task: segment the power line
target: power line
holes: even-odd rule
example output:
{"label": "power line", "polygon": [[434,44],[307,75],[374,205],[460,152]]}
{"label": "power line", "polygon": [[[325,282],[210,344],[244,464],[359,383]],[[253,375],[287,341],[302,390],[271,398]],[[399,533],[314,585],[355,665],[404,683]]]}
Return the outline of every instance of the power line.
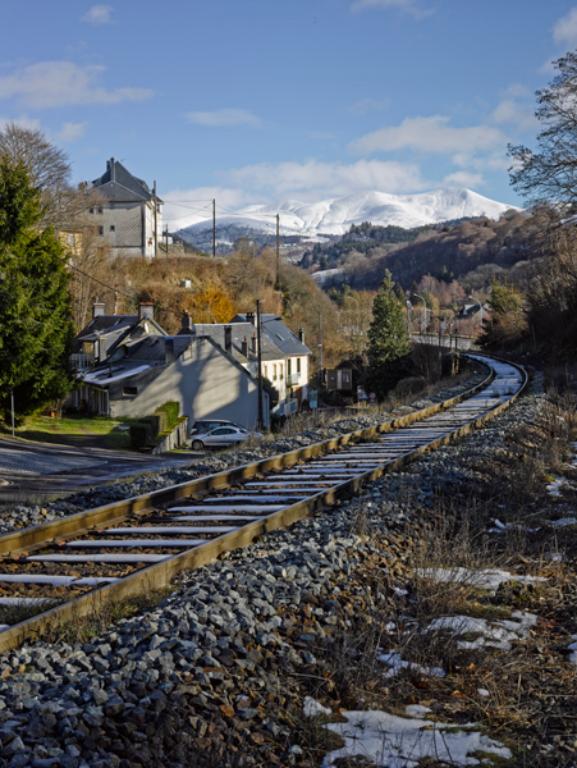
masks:
{"label": "power line", "polygon": [[72,264],[67,265],[73,270],[92,280],[102,286],[114,292],[115,293],[119,293],[131,299],[134,299],[134,294],[130,294],[127,292],[121,289],[113,287],[99,279]]}

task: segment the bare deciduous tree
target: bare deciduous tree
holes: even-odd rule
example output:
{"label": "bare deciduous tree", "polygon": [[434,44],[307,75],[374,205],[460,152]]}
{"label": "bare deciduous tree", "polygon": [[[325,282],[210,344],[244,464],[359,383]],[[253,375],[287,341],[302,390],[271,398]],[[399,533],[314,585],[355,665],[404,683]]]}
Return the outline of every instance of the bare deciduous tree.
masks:
{"label": "bare deciduous tree", "polygon": [[58,228],[72,223],[81,213],[94,204],[93,193],[85,189],[74,189],[70,183],[70,165],[66,154],[48,141],[40,131],[23,128],[14,123],[8,123],[0,132],[0,154],[14,160],[23,162],[27,169],[34,185],[40,190],[43,208],[43,223],[53,225]]}
{"label": "bare deciduous tree", "polygon": [[548,87],[537,91],[537,109],[535,114],[542,127],[537,139],[538,147],[535,151],[523,145],[509,147],[509,153],[513,160],[513,166],[510,170],[511,183],[519,193],[535,201],[547,201],[574,206],[577,202],[577,51],[568,53],[553,63],[558,73]]}

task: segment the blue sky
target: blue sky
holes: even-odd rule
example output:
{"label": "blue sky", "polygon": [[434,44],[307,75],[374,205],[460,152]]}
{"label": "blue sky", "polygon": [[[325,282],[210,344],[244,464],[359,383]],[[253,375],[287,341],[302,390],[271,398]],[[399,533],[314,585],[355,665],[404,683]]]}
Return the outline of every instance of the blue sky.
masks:
{"label": "blue sky", "polygon": [[247,203],[294,199],[313,200],[370,189],[399,193],[424,191],[443,185],[463,185],[501,201],[519,202],[508,185],[506,142],[531,142],[537,130],[532,116],[535,91],[552,77],[551,60],[577,45],[577,3],[560,0],[372,0],[182,0],[115,0],[97,5],[80,0],[3,0],[0,10],[3,42],[0,54],[0,123],[10,119],[43,130],[71,158],[75,182],[102,174],[107,157],[119,157],[136,176],[156,181],[162,197],[177,202],[168,213],[183,227],[213,195],[222,206],[234,208]]}

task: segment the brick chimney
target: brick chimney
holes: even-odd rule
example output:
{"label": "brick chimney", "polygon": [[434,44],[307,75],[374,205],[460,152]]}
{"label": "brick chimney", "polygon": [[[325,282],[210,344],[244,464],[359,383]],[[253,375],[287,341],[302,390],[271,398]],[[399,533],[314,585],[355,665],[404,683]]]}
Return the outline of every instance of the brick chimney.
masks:
{"label": "brick chimney", "polygon": [[232,349],[232,328],[229,324],[224,327],[224,345],[225,351],[230,352]]}
{"label": "brick chimney", "polygon": [[246,358],[248,358],[248,341],[246,337],[245,336],[242,340],[241,345],[241,349],[242,355]]}
{"label": "brick chimney", "polygon": [[252,335],[251,340],[251,350],[253,354],[257,354],[258,350],[257,343],[257,337],[256,335]]}
{"label": "brick chimney", "polygon": [[97,301],[93,302],[92,315],[93,318],[99,317],[105,315],[105,306],[104,302]]}
{"label": "brick chimney", "polygon": [[181,325],[180,334],[189,334],[194,335],[194,330],[192,326],[191,315],[186,311],[186,310],[182,312],[181,319]]}
{"label": "brick chimney", "polygon": [[305,343],[305,333],[303,328],[299,328],[298,333],[298,337],[300,342],[303,344]]}
{"label": "brick chimney", "polygon": [[139,312],[138,314],[139,320],[146,318],[147,319],[154,319],[154,302],[148,301],[141,301],[139,304]]}

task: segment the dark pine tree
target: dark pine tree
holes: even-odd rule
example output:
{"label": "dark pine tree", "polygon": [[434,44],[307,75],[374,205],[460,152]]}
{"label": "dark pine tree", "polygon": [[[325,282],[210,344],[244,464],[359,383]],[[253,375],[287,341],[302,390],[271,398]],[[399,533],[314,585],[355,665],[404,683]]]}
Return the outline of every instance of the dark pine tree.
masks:
{"label": "dark pine tree", "polygon": [[20,418],[65,395],[70,385],[67,365],[73,331],[68,284],[69,276],[65,260],[65,252],[52,228],[42,228],[43,211],[40,191],[34,187],[24,164],[0,154],[0,418],[8,423],[10,416],[10,395],[13,391],[17,415]]}
{"label": "dark pine tree", "polygon": [[402,301],[395,292],[395,285],[392,279],[391,273],[387,270],[382,284],[373,302],[373,317],[368,334],[369,342],[368,351],[369,373],[369,386],[380,398],[395,384],[403,372],[404,362],[410,350],[410,343]]}

